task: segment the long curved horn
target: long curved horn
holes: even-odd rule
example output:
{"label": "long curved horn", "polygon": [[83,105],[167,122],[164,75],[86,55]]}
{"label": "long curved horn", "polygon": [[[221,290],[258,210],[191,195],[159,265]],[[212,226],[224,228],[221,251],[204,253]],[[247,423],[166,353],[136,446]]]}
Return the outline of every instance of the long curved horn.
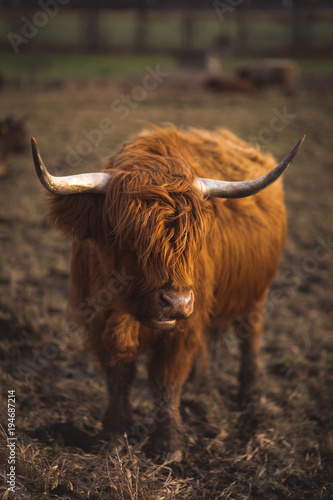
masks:
{"label": "long curved horn", "polygon": [[75,175],[59,177],[52,176],[47,170],[45,165],[41,157],[36,139],[32,138],[31,141],[33,157],[36,171],[40,181],[44,188],[50,192],[58,194],[63,194],[92,193],[105,193],[107,185],[110,179],[111,174],[100,172]]}
{"label": "long curved horn", "polygon": [[196,179],[196,186],[201,190],[202,194],[210,197],[229,198],[240,198],[249,196],[257,193],[267,187],[280,177],[295,157],[301,146],[305,138],[304,134],[299,140],[294,147],[279,165],[266,174],[258,178],[246,181],[236,182],[223,181],[201,178]]}

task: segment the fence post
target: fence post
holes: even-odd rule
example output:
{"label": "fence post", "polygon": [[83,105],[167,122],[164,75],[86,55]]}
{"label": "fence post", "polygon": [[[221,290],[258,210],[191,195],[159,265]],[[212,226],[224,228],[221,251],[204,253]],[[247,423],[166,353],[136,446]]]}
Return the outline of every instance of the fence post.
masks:
{"label": "fence post", "polygon": [[85,4],[86,6],[84,10],[83,19],[81,25],[81,38],[82,46],[88,50],[95,51],[100,48],[99,25],[99,1],[89,0],[85,0]]}
{"label": "fence post", "polygon": [[244,0],[243,3],[238,6],[236,10],[237,33],[237,40],[236,44],[237,50],[238,55],[246,55],[250,51],[249,42],[249,30],[248,13],[247,2],[248,1]]}
{"label": "fence post", "polygon": [[193,27],[193,16],[192,12],[185,12],[181,25],[182,27],[182,43],[183,47],[182,47],[184,51],[188,51],[193,49],[194,25]]}
{"label": "fence post", "polygon": [[138,8],[137,12],[136,27],[136,31],[135,40],[136,50],[143,51],[147,49],[148,43],[147,39],[148,29],[148,12],[145,0],[142,0]]}

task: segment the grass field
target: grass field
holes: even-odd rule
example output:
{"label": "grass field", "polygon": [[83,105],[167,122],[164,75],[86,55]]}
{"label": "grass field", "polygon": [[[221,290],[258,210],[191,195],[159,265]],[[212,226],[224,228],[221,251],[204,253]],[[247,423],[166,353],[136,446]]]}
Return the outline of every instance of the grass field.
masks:
{"label": "grass field", "polygon": [[[51,54],[45,55],[38,53],[15,54],[10,52],[0,52],[0,62],[1,74],[5,82],[19,84],[23,86],[33,83],[45,83],[56,84],[66,79],[81,81],[87,81],[93,79],[107,79],[138,75],[144,72],[146,66],[155,67],[158,63],[161,67],[173,70],[177,67],[176,57],[147,55],[137,56],[117,56],[78,54]],[[318,60],[309,58],[297,60],[303,76],[313,75],[322,76],[333,75],[333,65],[331,59]],[[221,66],[224,71],[231,71],[245,60],[238,58],[221,58]]]}
{"label": "grass field", "polygon": [[[49,228],[44,217],[44,193],[35,174],[30,153],[8,159],[8,175],[0,180],[0,345],[2,394],[0,422],[3,427],[0,454],[1,495],[7,499],[4,471],[8,472],[7,423],[7,390],[16,392],[16,498],[52,499],[198,499],[323,500],[332,498],[333,454],[332,412],[333,360],[332,313],[333,292],[331,282],[333,267],[332,226],[333,94],[306,91],[288,98],[273,90],[253,95],[213,94],[197,89],[178,90],[170,87],[167,80],[122,118],[111,111],[110,106],[125,91],[130,93],[132,83],[92,82],[84,86],[74,83],[57,87],[29,86],[28,91],[5,87],[1,93],[1,101],[9,111],[27,115],[29,134],[37,137],[45,163],[54,169],[55,163],[65,165],[68,146],[76,150],[83,137],[82,131],[96,129],[103,118],[114,119],[115,130],[81,160],[75,171],[90,170],[124,140],[142,128],[141,120],[207,128],[228,127],[245,139],[256,137],[262,147],[281,159],[303,133],[308,134],[302,150],[284,178],[286,201],[289,217],[289,233],[279,270],[270,290],[280,293],[278,305],[268,300],[262,355],[266,373],[265,383],[266,401],[254,408],[240,409],[236,403],[238,359],[237,340],[228,333],[215,348],[212,357],[211,385],[203,394],[194,394],[187,386],[182,397],[182,408],[187,444],[184,462],[156,464],[146,457],[142,449],[120,448],[117,453],[102,446],[92,447],[77,434],[70,433],[72,442],[40,441],[33,436],[36,428],[57,422],[66,423],[91,436],[98,434],[106,404],[106,389],[104,380],[93,360],[81,351],[80,340],[68,332],[65,310],[69,278],[70,241]],[[133,396],[134,416],[137,423],[147,421],[153,407],[145,384],[146,376],[143,359]],[[288,124],[274,136],[266,133],[275,112],[288,112]]]}
{"label": "grass field", "polygon": [[33,54],[15,54],[4,52],[0,52],[0,65],[3,78],[7,81],[21,82],[46,83],[58,83],[65,79],[70,79],[80,81],[86,81],[92,79],[99,79],[123,77],[142,73],[147,65],[155,67],[157,63],[165,67],[175,67],[175,61],[173,57],[159,56],[112,56],[98,55],[100,56],[73,54],[49,55]]}

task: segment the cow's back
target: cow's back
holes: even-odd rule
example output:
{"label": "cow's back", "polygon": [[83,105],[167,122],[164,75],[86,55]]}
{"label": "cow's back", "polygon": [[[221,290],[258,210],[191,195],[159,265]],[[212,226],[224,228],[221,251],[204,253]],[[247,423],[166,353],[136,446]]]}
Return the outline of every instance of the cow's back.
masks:
{"label": "cow's back", "polygon": [[[275,164],[274,160],[271,155],[261,153],[258,149],[240,139],[230,131],[222,128],[212,132],[204,130],[192,129],[185,131],[170,127],[171,128],[158,128],[156,132],[150,130],[144,131],[140,137],[148,138],[153,138],[163,146],[163,150],[170,156],[179,155],[186,160],[197,176],[220,180],[239,181],[251,179],[259,176],[274,168]],[[156,151],[153,147],[151,151]]]}

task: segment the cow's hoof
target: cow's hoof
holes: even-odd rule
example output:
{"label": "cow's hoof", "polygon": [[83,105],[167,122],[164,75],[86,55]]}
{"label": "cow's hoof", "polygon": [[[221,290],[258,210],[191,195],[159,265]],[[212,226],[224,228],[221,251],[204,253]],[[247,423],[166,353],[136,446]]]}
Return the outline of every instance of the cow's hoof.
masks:
{"label": "cow's hoof", "polygon": [[167,454],[166,458],[166,462],[171,463],[178,463],[182,462],[183,458],[183,451],[179,449],[171,453]]}
{"label": "cow's hoof", "polygon": [[111,440],[114,438],[118,438],[122,436],[130,430],[133,426],[133,421],[131,416],[125,416],[113,415],[107,412],[104,417],[102,423],[102,430],[100,433],[101,438],[105,440]]}
{"label": "cow's hoof", "polygon": [[143,447],[143,451],[147,454],[146,455],[154,460],[154,462],[162,464],[169,463],[178,463],[182,462],[184,457],[184,453],[182,448],[175,449],[171,451],[169,446],[159,444],[155,443],[149,443]]}
{"label": "cow's hoof", "polygon": [[117,449],[118,451],[125,450],[127,445],[126,442],[126,433],[121,434],[121,433],[103,430],[97,434],[94,440],[94,444],[91,449],[91,453],[113,453]]}
{"label": "cow's hoof", "polygon": [[181,461],[183,456],[182,451],[184,449],[185,443],[184,435],[180,427],[176,425],[166,425],[163,428],[158,430],[153,433],[144,448],[148,455],[158,457],[162,460],[177,462]]}
{"label": "cow's hoof", "polygon": [[179,449],[172,452],[168,451],[170,452],[164,451],[163,453],[160,449],[158,452],[150,447],[145,449],[146,455],[153,459],[155,463],[165,465],[173,463],[180,463],[183,461],[184,457],[184,453],[182,449]]}

